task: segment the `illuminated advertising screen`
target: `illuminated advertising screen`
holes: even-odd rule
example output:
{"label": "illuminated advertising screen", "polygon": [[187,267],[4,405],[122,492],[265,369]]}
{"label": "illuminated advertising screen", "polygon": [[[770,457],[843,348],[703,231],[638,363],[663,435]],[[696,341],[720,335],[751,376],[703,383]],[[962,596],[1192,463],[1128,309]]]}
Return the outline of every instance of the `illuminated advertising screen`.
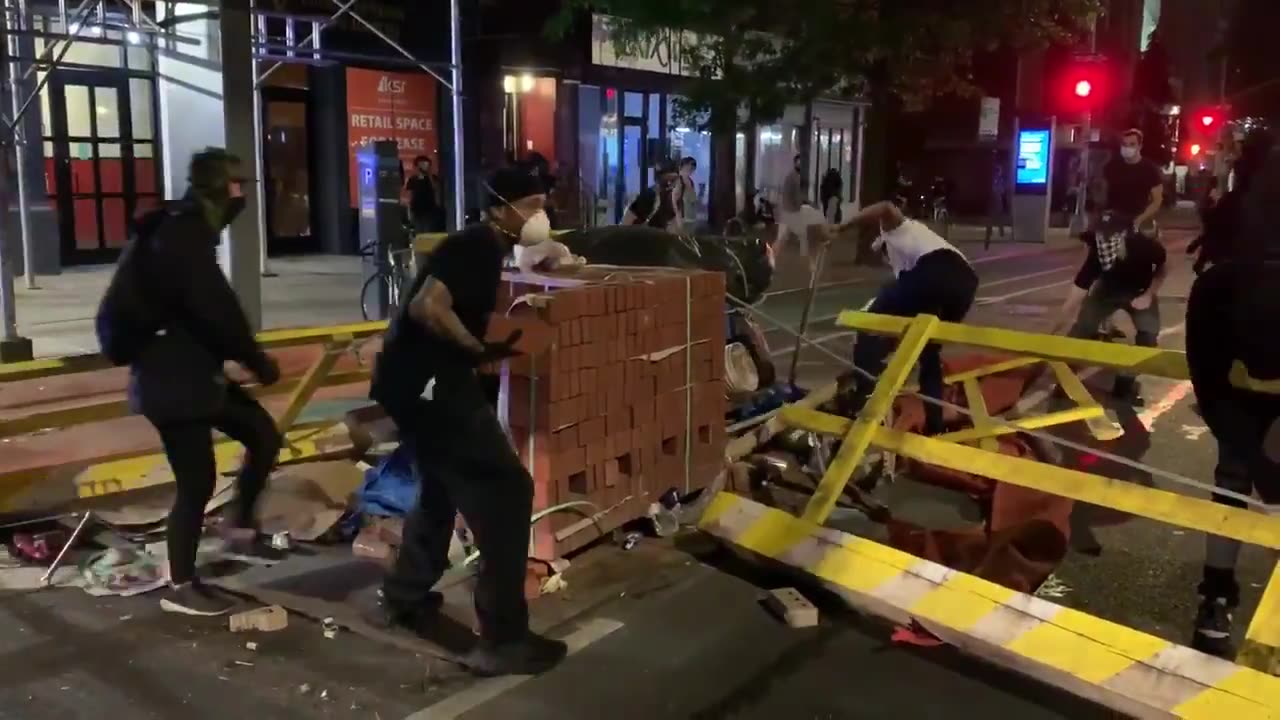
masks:
{"label": "illuminated advertising screen", "polygon": [[1051,135],[1048,129],[1019,130],[1017,148],[1017,160],[1015,182],[1020,186],[1044,187],[1048,184],[1051,143]]}

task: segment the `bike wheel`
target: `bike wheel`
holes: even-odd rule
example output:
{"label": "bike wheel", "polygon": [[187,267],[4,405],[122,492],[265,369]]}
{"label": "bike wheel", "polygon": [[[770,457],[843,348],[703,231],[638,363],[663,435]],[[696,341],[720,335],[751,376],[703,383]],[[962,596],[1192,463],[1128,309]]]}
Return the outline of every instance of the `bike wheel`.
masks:
{"label": "bike wheel", "polygon": [[387,303],[389,313],[393,307],[391,300],[392,281],[390,276],[380,272],[367,279],[361,288],[361,309],[364,320],[369,321],[383,319],[381,311],[383,301]]}

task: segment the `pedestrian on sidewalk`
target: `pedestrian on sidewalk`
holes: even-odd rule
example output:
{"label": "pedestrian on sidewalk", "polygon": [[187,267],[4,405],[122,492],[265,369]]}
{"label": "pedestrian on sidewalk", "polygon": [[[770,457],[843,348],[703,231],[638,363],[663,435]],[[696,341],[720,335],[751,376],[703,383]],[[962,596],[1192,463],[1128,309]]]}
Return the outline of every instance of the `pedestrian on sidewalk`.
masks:
{"label": "pedestrian on sidewalk", "polygon": [[405,189],[409,197],[409,214],[415,233],[434,232],[443,229],[443,210],[439,194],[439,179],[433,172],[432,159],[424,155],[414,158],[415,172],[405,183]]}
{"label": "pedestrian on sidewalk", "polygon": [[237,480],[237,499],[225,536],[231,553],[277,557],[257,531],[256,503],[277,460],[282,440],[271,415],[247,392],[224,374],[224,363],[235,362],[249,371],[264,385],[273,385],[281,377],[277,364],[258,344],[246,316],[216,259],[222,232],[246,206],[242,187],[246,181],[239,158],[221,148],[207,148],[191,157],[188,176],[190,187],[182,199],[153,212],[140,222],[133,248],[138,294],[155,319],[155,332],[139,350],[130,370],[129,398],[131,410],[146,417],[157,429],[175,478],[176,494],[167,527],[170,586],[160,602],[165,611],[204,616],[223,614],[233,607],[232,601],[199,584],[195,564],[207,505],[213,494],[217,473],[212,436],[215,429],[243,445],[247,452]]}
{"label": "pedestrian on sidewalk", "polygon": [[[1136,328],[1135,345],[1155,348],[1160,330],[1158,292],[1167,275],[1166,252],[1162,244],[1153,237],[1137,231],[1131,215],[1104,213],[1096,232],[1081,238],[1089,247],[1089,252],[1074,281],[1054,323],[1053,334],[1059,333],[1071,323],[1069,337],[1098,339],[1112,315],[1120,311],[1129,314]],[[1133,375],[1117,374],[1112,393],[1117,398],[1135,404],[1142,402],[1136,379]]]}
{"label": "pedestrian on sidewalk", "polygon": [[[906,218],[895,203],[883,201],[863,209],[841,225],[828,227],[829,238],[850,227],[863,223],[879,227],[881,235],[872,245],[873,250],[886,252],[895,277],[880,290],[867,311],[874,313],[911,317],[921,314],[932,314],[947,322],[962,322],[974,301],[978,286],[978,277],[963,253],[919,221]],[[853,346],[853,364],[858,368],[878,377],[894,344],[894,339],[861,333]],[[929,343],[920,356],[919,384],[924,395],[941,400],[943,381],[940,344]],[[875,381],[858,374],[851,378],[846,376],[838,404],[843,414],[851,417],[861,410],[874,388]],[[925,403],[926,432],[932,436],[944,431],[942,407]]]}
{"label": "pedestrian on sidewalk", "polygon": [[475,370],[481,364],[514,356],[518,333],[497,344],[484,341],[496,297],[504,260],[517,245],[532,246],[549,240],[550,228],[544,211],[545,191],[536,174],[514,167],[500,170],[489,181],[488,220],[450,235],[425,262],[410,290],[411,301],[393,319],[375,366],[370,394],[396,423],[402,441],[411,447],[421,484],[418,501],[406,519],[402,549],[382,588],[387,621],[428,635],[441,605],[441,596],[432,589],[448,567],[448,550],[459,511],[474,535],[482,560],[474,598],[481,640],[463,662],[476,675],[535,674],[553,667],[566,655],[566,645],[531,633],[524,588],[534,481],[513,450]]}
{"label": "pedestrian on sidewalk", "polygon": [[[1280,384],[1280,339],[1264,325],[1280,314],[1280,245],[1274,232],[1280,217],[1280,156],[1271,151],[1242,204],[1237,254],[1215,263],[1194,280],[1188,301],[1186,323],[1186,350],[1192,385],[1203,417],[1219,446],[1214,485],[1240,496],[1258,496],[1267,504],[1280,506]],[[1242,543],[1227,537],[1206,536],[1206,556],[1198,592],[1202,600],[1195,620],[1192,647],[1223,658],[1233,658],[1232,615],[1239,602],[1240,589],[1235,573]],[[1235,381],[1246,378],[1267,382],[1269,392],[1241,388]],[[1228,506],[1246,507],[1240,498],[1214,494],[1214,501]]]}

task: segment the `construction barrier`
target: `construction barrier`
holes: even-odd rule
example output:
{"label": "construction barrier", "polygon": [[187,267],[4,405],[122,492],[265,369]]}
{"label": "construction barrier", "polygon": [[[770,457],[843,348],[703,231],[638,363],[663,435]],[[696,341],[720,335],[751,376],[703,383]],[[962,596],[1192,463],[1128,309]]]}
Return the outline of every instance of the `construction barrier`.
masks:
{"label": "construction barrier", "polygon": [[[784,425],[841,438],[840,448],[799,518],[722,491],[700,523],[704,530],[745,549],[814,575],[861,607],[893,619],[922,621],[944,640],[1127,713],[1142,716],[1274,718],[1280,706],[1280,656],[1280,564],[1275,571],[1249,629],[1237,666],[1135,631],[1036,599],[872,542],[823,527],[869,447],[955,471],[959,471],[1273,549],[1280,549],[1280,517],[995,452],[987,441],[998,435],[1086,420],[1094,434],[1105,438],[1109,431],[1102,410],[1065,363],[1086,364],[1177,379],[1189,377],[1185,355],[1181,352],[942,322],[932,315],[905,318],[845,311],[837,324],[858,331],[901,338],[862,411],[853,420],[800,406],[785,406],[779,416]],[[883,423],[926,344],[948,342],[1028,355],[946,378],[964,385],[974,428],[931,438],[886,428]],[[982,376],[1048,361],[1075,409],[1006,421],[986,414],[976,382]]]}
{"label": "construction barrier", "polygon": [[[387,322],[367,322],[341,326],[265,331],[257,339],[268,350],[320,345],[322,349],[299,377],[287,379],[271,387],[255,387],[250,390],[258,397],[288,395],[275,420],[287,442],[281,452],[281,462],[303,460],[331,452],[338,438],[330,429],[334,421],[297,423],[302,411],[320,389],[367,382],[371,371],[358,362],[355,370],[333,372],[343,354],[357,352],[359,343],[382,335]],[[69,468],[75,488],[73,497],[86,498],[142,488],[171,481],[164,454],[153,452],[100,456],[86,466]],[[0,441],[28,433],[117,419],[130,415],[127,401],[114,392],[110,399],[18,414],[0,420]],[[100,355],[84,355],[0,365],[0,384],[111,369],[112,364]],[[0,510],[11,510],[10,502],[51,477],[51,468],[41,467],[0,474]],[[224,439],[214,447],[219,471],[233,470],[239,460],[238,447]]]}

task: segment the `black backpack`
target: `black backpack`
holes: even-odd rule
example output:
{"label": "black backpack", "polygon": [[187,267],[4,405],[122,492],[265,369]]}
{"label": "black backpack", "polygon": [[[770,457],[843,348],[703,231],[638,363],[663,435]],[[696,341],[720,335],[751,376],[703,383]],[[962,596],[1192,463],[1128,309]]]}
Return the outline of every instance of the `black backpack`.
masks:
{"label": "black backpack", "polygon": [[137,219],[133,225],[130,240],[120,255],[115,273],[100,302],[95,319],[95,330],[102,354],[116,366],[129,365],[137,359],[145,347],[163,326],[160,307],[146,300],[146,269],[149,239],[170,211],[165,207],[151,211]]}

